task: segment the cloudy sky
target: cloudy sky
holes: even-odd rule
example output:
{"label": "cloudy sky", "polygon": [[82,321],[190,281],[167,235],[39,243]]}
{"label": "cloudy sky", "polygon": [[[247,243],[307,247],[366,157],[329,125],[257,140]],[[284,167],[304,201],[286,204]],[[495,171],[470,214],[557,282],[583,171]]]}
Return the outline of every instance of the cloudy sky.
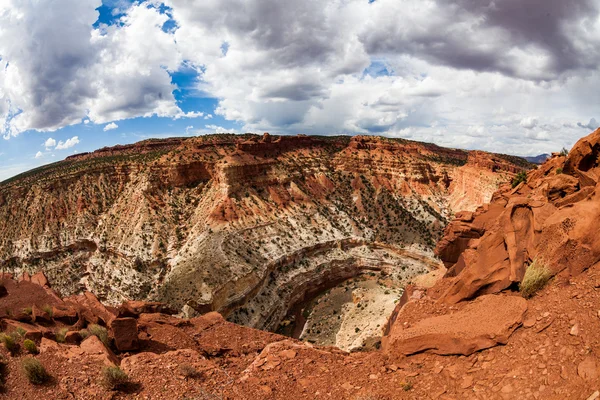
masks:
{"label": "cloudy sky", "polygon": [[114,144],[135,142],[150,137],[185,136],[217,131],[326,134],[375,134],[433,142],[447,146],[528,155],[561,150],[600,125],[600,0],[223,0],[146,0],[0,0],[0,136],[0,179],[72,154]]}

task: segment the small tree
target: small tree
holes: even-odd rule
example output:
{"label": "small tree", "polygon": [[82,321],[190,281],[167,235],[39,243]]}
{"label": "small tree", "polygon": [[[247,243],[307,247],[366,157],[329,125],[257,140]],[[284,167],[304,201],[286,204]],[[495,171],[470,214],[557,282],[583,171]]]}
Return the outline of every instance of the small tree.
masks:
{"label": "small tree", "polygon": [[512,182],[512,186],[513,188],[517,187],[520,183],[525,182],[527,182],[527,175],[525,171],[520,171],[515,177]]}
{"label": "small tree", "polygon": [[563,147],[559,154],[562,156],[568,156],[569,152],[569,150]]}

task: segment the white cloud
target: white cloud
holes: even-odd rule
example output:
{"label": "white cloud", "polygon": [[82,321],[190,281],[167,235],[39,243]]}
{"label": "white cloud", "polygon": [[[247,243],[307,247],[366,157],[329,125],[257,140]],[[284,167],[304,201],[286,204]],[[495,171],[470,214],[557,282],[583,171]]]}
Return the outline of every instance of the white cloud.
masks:
{"label": "white cloud", "polygon": [[104,132],[111,130],[117,129],[118,127],[118,125],[117,124],[113,122],[106,125],[103,129]]}
{"label": "white cloud", "polygon": [[59,141],[56,147],[54,148],[57,150],[63,150],[71,148],[80,143],[79,137],[75,136],[63,142],[64,141]]}
{"label": "white cloud", "polygon": [[0,7],[0,131],[6,138],[27,130],[53,131],[65,126],[79,123],[85,118],[99,124],[132,117],[157,115],[180,118],[186,116],[176,104],[168,71],[176,70],[182,61],[176,46],[173,35],[161,29],[169,17],[145,3],[131,6],[118,24],[111,26],[92,27],[98,16],[97,8],[102,5],[101,0],[60,0],[60,5],[49,2],[24,2],[17,0],[5,0]]}
{"label": "white cloud", "polygon": [[[171,16],[150,5],[160,5],[158,0],[132,3],[114,0],[123,16],[115,25],[93,28],[101,0],[60,0],[60,13],[54,3],[5,0],[0,7],[0,132],[6,137],[30,129],[49,131],[80,122],[113,125],[115,121],[136,117],[209,118],[216,116],[240,123],[243,131],[373,134],[408,137],[458,147],[475,147],[504,152],[547,152],[570,146],[585,130],[599,124],[594,118],[600,99],[600,24],[598,0],[581,0],[575,8],[563,0],[544,1],[545,18],[535,18],[538,13],[522,12],[537,7],[535,0],[521,0],[518,7],[508,1],[490,2],[425,0],[352,0],[283,2],[278,0],[165,0],[172,12],[171,30],[161,29]],[[174,97],[175,86],[169,73],[184,66],[199,73],[196,91],[219,102],[214,113],[183,112]],[[227,130],[215,124],[205,126],[215,131]]]}
{"label": "white cloud", "polygon": [[35,156],[35,159],[38,159],[43,157],[43,153],[40,151],[38,151]]}
{"label": "white cloud", "polygon": [[526,129],[528,129],[530,130],[535,128],[538,124],[538,119],[533,117],[525,117],[527,118],[523,118],[520,122],[520,126]]}
{"label": "white cloud", "polygon": [[49,138],[45,141],[44,146],[48,149],[56,146],[57,143],[55,139],[51,138]]}

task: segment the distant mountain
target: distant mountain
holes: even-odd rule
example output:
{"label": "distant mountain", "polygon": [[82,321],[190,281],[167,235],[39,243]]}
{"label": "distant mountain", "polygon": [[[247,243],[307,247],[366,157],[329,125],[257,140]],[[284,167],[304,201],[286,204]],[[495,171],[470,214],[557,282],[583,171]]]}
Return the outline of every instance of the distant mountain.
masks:
{"label": "distant mountain", "polygon": [[539,164],[537,165],[544,163],[550,156],[550,154],[541,154],[537,156],[523,157],[521,158],[523,158],[530,162],[534,164]]}

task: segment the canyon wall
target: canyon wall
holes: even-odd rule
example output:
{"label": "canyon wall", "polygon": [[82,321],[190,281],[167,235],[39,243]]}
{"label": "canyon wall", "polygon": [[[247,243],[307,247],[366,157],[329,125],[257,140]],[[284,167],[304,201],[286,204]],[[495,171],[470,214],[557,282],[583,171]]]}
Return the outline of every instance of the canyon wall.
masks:
{"label": "canyon wall", "polygon": [[0,264],[3,270],[16,273],[44,271],[55,288],[66,296],[88,289],[110,304],[127,299],[160,300],[175,307],[200,312],[217,310],[233,319],[252,326],[273,328],[286,312],[276,304],[280,295],[293,302],[303,297],[311,282],[349,277],[385,261],[381,250],[377,259],[365,261],[360,254],[389,245],[389,257],[400,251],[429,257],[451,216],[459,210],[474,210],[480,204],[489,200],[498,186],[529,166],[524,160],[489,153],[447,149],[430,144],[375,137],[283,137],[246,134],[150,140],[131,145],[106,148],[33,170],[0,184]]}

